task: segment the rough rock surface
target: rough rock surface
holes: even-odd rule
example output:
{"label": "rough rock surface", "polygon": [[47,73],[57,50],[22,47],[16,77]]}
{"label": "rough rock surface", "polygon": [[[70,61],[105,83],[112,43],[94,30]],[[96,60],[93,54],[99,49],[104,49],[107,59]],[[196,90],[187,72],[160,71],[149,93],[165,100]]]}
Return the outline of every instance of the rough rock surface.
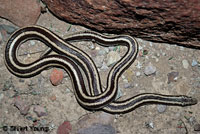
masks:
{"label": "rough rock surface", "polygon": [[10,21],[18,26],[22,27],[23,26],[32,25],[30,24],[35,24],[40,14],[40,10],[41,10],[38,0],[0,0],[0,17],[8,19]]}
{"label": "rough rock surface", "polygon": [[42,0],[54,14],[70,23],[79,24],[95,30],[102,31],[117,33],[127,33],[133,36],[153,41],[173,43],[189,46],[200,46],[200,0],[180,0],[176,1],[170,0],[159,0],[161,1],[153,0],[133,0],[135,1],[127,0],[87,0]]}

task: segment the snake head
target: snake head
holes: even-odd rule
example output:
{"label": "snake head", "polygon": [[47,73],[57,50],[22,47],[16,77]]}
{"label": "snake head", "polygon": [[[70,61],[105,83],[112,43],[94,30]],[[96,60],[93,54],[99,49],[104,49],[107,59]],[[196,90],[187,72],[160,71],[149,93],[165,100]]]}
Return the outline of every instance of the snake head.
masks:
{"label": "snake head", "polygon": [[182,100],[183,104],[181,105],[185,106],[194,105],[198,103],[197,99],[192,97],[184,96],[182,96]]}

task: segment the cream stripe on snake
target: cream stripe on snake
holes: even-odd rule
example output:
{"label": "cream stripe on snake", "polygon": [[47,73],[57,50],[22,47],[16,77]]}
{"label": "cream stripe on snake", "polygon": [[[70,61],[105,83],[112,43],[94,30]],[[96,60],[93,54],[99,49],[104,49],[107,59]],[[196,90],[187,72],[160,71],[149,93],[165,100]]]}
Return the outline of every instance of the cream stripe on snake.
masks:
{"label": "cream stripe on snake", "polygon": [[[109,36],[102,35],[98,33],[92,32],[87,32],[79,33],[69,36],[64,40],[58,36],[47,29],[39,26],[31,26],[20,29],[13,34],[8,41],[5,51],[5,61],[6,65],[11,72],[17,76],[22,77],[31,77],[39,73],[46,68],[55,66],[64,68],[70,75],[75,90],[75,94],[78,101],[84,108],[92,110],[103,109],[105,111],[112,113],[119,113],[131,111],[142,104],[151,103],[158,103],[174,105],[184,106],[196,104],[197,100],[193,98],[187,96],[181,95],[177,96],[156,94],[152,93],[140,94],[123,101],[114,102],[118,89],[118,80],[120,76],[134,61],[137,55],[138,45],[135,39],[130,36],[125,35]],[[107,86],[104,92],[101,88],[101,81],[98,72],[94,63],[91,59],[86,53],[74,46],[69,43],[70,41],[74,41],[77,40],[94,40],[98,43],[103,46],[115,46],[118,44],[126,46],[128,49],[126,53],[121,60],[116,63],[111,69],[108,76]],[[20,45],[24,40],[36,39],[40,40],[59,55],[45,55],[41,58],[32,63],[28,64],[23,64],[18,61],[16,53]],[[87,78],[90,90],[90,94],[88,94],[83,79],[82,75],[77,65],[77,64],[82,68]]]}

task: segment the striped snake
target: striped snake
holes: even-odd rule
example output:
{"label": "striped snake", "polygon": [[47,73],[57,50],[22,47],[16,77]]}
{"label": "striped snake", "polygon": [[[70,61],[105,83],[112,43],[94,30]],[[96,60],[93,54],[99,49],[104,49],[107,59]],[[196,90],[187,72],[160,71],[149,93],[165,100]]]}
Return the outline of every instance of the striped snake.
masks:
{"label": "striped snake", "polygon": [[[32,77],[38,74],[42,71],[48,68],[52,67],[56,67],[63,68],[69,75],[71,79],[74,90],[75,97],[80,105],[86,109],[91,110],[102,110],[111,113],[125,113],[131,111],[141,105],[150,103],[159,104],[166,104],[171,105],[184,106],[193,105],[197,103],[197,99],[183,95],[166,95],[151,93],[147,93],[139,94],[123,101],[115,100],[118,90],[118,81],[120,76],[135,60],[137,56],[138,50],[138,44],[136,40],[130,36],[126,35],[107,36],[94,32],[83,32],[70,35],[65,39],[63,39],[49,30],[43,27],[39,26],[28,26],[30,27],[25,27],[18,30],[12,34],[7,43],[5,50],[5,63],[9,71],[15,75],[19,77],[26,78]],[[71,44],[71,42],[76,41],[95,41],[100,45],[105,47],[121,45],[127,47],[127,51],[123,57],[112,67],[108,75],[107,80],[107,85],[104,91],[102,88],[100,77],[97,69],[93,61],[88,54],[81,50],[77,47]],[[35,61],[27,64],[19,62],[17,52],[20,45],[25,41],[33,39],[39,40],[47,46],[57,54],[51,54],[47,53]],[[85,81],[84,81],[82,73],[84,73],[87,79],[88,87],[89,90],[87,90]],[[83,70],[81,72],[80,68]]]}

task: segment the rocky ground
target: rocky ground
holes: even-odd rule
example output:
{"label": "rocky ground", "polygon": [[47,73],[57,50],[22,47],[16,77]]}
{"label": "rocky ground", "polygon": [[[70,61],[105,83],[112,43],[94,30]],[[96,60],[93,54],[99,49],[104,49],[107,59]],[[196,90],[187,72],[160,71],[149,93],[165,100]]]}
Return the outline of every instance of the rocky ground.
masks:
{"label": "rocky ground", "polygon": [[[100,111],[96,112],[90,112],[82,108],[77,102],[74,95],[70,79],[66,72],[60,69],[64,74],[64,78],[60,84],[54,87],[50,81],[52,69],[44,71],[40,74],[32,78],[25,79],[16,77],[9,72],[5,66],[3,59],[4,48],[9,35],[17,28],[4,19],[0,19],[0,72],[0,133],[17,134],[22,134],[26,133],[35,134],[47,133],[51,134],[60,133],[65,130],[66,133],[89,134],[134,134],[196,134],[200,133],[200,120],[199,103],[193,106],[182,107],[159,105],[146,105],[138,108],[130,113],[117,115],[108,114]],[[119,86],[121,93],[121,100],[141,93],[157,93],[177,95],[181,94],[191,96],[200,100],[200,53],[198,49],[187,48],[173,44],[166,44],[149,42],[136,38],[140,46],[138,57],[131,67],[120,77]],[[75,44],[90,55],[96,63],[100,73],[103,85],[105,86],[108,72],[112,65],[126,52],[126,48],[122,47],[113,47],[107,48],[101,47],[94,42],[80,42]],[[71,33],[87,30],[84,27],[68,24],[54,17],[50,12],[41,15],[37,24],[45,27],[60,35],[58,36],[64,37]],[[19,51],[19,58],[24,62],[30,62],[34,60],[46,49],[45,45],[38,41],[35,40],[24,43]]]}

